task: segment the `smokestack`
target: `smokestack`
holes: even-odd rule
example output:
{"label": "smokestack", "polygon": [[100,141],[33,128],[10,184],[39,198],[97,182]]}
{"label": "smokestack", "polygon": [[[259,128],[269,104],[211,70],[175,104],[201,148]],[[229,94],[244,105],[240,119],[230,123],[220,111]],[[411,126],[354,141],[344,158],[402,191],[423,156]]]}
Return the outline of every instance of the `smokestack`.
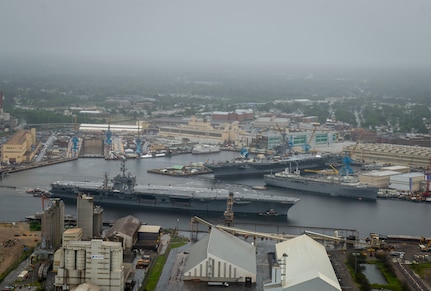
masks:
{"label": "smokestack", "polygon": [[0,112],[3,108],[3,93],[4,92],[0,91]]}

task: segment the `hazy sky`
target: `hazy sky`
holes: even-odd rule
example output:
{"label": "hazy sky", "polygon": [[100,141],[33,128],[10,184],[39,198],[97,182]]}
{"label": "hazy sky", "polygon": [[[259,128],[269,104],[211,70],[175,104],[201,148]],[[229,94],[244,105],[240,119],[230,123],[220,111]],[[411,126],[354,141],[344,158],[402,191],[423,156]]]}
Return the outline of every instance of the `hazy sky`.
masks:
{"label": "hazy sky", "polygon": [[56,0],[0,0],[0,55],[5,56],[19,56],[36,57],[41,56],[80,57],[98,60],[175,62],[198,63],[315,65],[370,66],[376,67],[399,66],[431,66],[431,0],[269,0],[194,0],[149,1],[75,0],[64,1]]}

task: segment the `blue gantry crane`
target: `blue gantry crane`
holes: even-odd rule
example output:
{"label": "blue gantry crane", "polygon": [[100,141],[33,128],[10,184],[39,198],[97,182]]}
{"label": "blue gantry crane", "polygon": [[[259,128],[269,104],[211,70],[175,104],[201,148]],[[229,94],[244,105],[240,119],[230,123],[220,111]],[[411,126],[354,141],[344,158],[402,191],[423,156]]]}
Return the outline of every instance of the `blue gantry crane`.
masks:
{"label": "blue gantry crane", "polygon": [[72,148],[73,152],[73,156],[76,157],[78,150],[78,144],[79,140],[76,136],[72,138],[73,150]]}
{"label": "blue gantry crane", "polygon": [[343,165],[339,172],[340,172],[341,175],[346,176],[354,173],[354,172],[350,165],[352,161],[352,160],[348,154],[349,153],[346,153],[342,161]]}

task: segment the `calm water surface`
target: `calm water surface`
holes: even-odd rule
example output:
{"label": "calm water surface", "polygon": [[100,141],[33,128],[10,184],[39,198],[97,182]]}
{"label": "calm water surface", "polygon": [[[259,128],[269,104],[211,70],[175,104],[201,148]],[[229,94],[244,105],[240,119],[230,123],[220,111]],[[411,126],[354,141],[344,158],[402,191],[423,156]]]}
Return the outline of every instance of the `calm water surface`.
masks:
{"label": "calm water surface", "polygon": [[[262,218],[236,218],[236,222],[252,223],[261,230],[276,231],[275,228],[288,226],[307,226],[352,229],[359,231],[360,237],[366,237],[371,232],[383,234],[398,234],[431,237],[431,229],[428,224],[431,220],[431,204],[410,202],[394,200],[378,200],[374,202],[345,199],[334,197],[324,197],[278,189],[271,189],[264,191],[269,194],[299,197],[301,200],[289,210],[287,219],[279,219],[275,221]],[[42,210],[41,199],[33,197],[24,191],[30,188],[39,187],[43,189],[49,189],[49,184],[57,180],[102,181],[106,171],[111,178],[119,173],[120,162],[101,159],[79,159],[79,160],[26,171],[13,174],[0,181],[0,217],[0,221],[17,221]],[[147,169],[160,168],[181,164],[185,165],[191,162],[215,161],[231,159],[235,154],[228,152],[223,152],[218,154],[204,155],[193,155],[189,154],[171,157],[148,159],[128,160],[126,165],[127,171],[137,176],[137,184],[145,183],[202,187],[239,188],[247,189],[251,186],[258,185],[264,185],[263,178],[255,178],[227,181],[214,181],[211,175],[197,176],[188,178],[170,177],[147,173]],[[127,207],[120,206],[116,207],[104,207],[104,219],[115,219],[129,214],[138,217],[143,222],[160,225],[173,228],[177,226],[184,229],[190,229],[190,216],[166,211],[153,212]],[[76,215],[75,201],[66,201],[66,214]],[[13,186],[17,189],[8,188],[3,186]]]}

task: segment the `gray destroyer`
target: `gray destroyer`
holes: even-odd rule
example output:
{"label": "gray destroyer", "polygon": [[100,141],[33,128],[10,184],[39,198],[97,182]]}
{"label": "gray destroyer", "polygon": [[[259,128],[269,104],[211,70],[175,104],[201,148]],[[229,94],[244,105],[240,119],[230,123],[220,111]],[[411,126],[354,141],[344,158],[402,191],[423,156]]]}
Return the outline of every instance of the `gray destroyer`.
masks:
{"label": "gray destroyer", "polygon": [[298,169],[292,173],[287,169],[283,171],[273,174],[264,175],[264,182],[268,185],[289,189],[308,192],[321,195],[335,196],[359,199],[376,200],[377,196],[378,188],[367,185],[359,182],[352,176],[329,175],[317,176],[301,176]]}
{"label": "gray destroyer", "polygon": [[[223,189],[207,188],[152,185],[136,185],[136,177],[126,173],[125,160],[121,162],[121,173],[109,181],[107,173],[103,182],[59,181],[52,183],[50,191],[54,197],[66,199],[76,199],[78,194],[83,193],[93,196],[95,202],[102,204],[121,205],[127,205],[151,209],[155,209],[181,211],[186,211],[193,214],[195,213],[210,212],[223,214],[227,207],[227,203],[230,191]],[[276,213],[280,215],[287,215],[288,210],[300,199],[280,196],[266,195],[260,192],[252,190],[248,190],[241,193],[233,192],[233,213],[260,215],[268,213]]]}

